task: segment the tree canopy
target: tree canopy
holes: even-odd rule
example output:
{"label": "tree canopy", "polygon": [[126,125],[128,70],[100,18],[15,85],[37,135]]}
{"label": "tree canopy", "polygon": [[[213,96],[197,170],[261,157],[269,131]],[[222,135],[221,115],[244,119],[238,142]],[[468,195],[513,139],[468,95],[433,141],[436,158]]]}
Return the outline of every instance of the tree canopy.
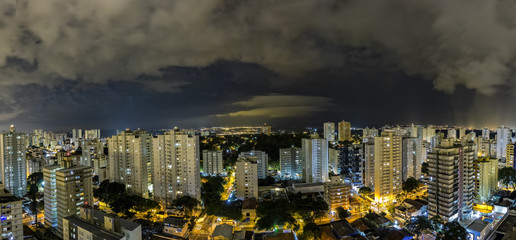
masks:
{"label": "tree canopy", "polygon": [[406,224],[405,228],[410,232],[416,235],[416,239],[418,239],[420,235],[425,233],[429,233],[434,230],[434,226],[430,220],[423,216],[417,216],[414,220]]}
{"label": "tree canopy", "polygon": [[443,225],[442,231],[438,233],[436,239],[439,240],[467,240],[468,238],[468,234],[465,228],[460,225],[457,221],[453,221],[455,222],[449,222]]}
{"label": "tree canopy", "polygon": [[402,186],[402,190],[409,193],[415,191],[417,191],[419,188],[419,183],[414,177],[410,177],[404,182],[403,182]]}
{"label": "tree canopy", "polygon": [[510,184],[514,188],[516,184],[516,170],[510,167],[505,167],[498,170],[498,180],[502,182],[502,184],[506,185],[507,189]]}
{"label": "tree canopy", "polygon": [[351,216],[350,212],[347,210],[340,206],[336,209],[339,219],[344,219]]}
{"label": "tree canopy", "polygon": [[277,226],[282,226],[288,223],[295,225],[296,221],[293,216],[294,212],[293,208],[289,201],[285,199],[276,199],[278,200],[267,201],[261,202],[257,209],[257,215],[259,218],[255,225],[260,229],[271,229]]}
{"label": "tree canopy", "polygon": [[372,189],[368,187],[361,187],[359,190],[359,194],[367,196],[371,194],[372,193]]}
{"label": "tree canopy", "polygon": [[94,190],[94,196],[100,200],[107,203],[115,213],[122,213],[129,217],[134,214],[130,210],[139,211],[147,211],[152,209],[156,209],[160,208],[160,204],[153,200],[144,198],[140,196],[127,194],[125,190],[125,185],[120,183],[114,182],[109,182],[109,180],[105,180],[100,184],[99,188]]}

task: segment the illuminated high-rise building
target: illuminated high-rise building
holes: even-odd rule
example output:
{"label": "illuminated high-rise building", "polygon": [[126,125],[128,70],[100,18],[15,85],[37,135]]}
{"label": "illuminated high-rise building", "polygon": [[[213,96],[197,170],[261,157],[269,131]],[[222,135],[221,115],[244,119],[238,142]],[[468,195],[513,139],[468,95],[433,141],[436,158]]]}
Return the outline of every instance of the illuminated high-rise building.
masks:
{"label": "illuminated high-rise building", "polygon": [[283,178],[298,179],[302,178],[303,170],[303,165],[302,148],[290,147],[292,148],[283,148],[279,149],[280,153],[280,169],[281,177]]}
{"label": "illuminated high-rise building", "polygon": [[269,158],[267,153],[263,151],[253,150],[246,152],[241,152],[238,157],[256,157],[257,164],[258,170],[258,178],[260,179],[264,179],[267,177],[268,169],[268,158]]}
{"label": "illuminated high-rise building", "polygon": [[84,139],[89,140],[100,139],[101,137],[100,133],[100,129],[92,129],[90,130],[85,130],[84,133]]}
{"label": "illuminated high-rise building", "polygon": [[204,175],[215,176],[222,174],[223,170],[223,155],[222,150],[203,150],[203,171]]}
{"label": "illuminated high-rise building", "polygon": [[335,123],[331,122],[325,122],[324,125],[324,138],[325,138],[330,142],[334,142],[335,140]]}
{"label": "illuminated high-rise building", "polygon": [[365,140],[367,140],[375,137],[378,136],[378,129],[374,128],[369,128],[367,127],[363,129],[363,134],[362,138]]}
{"label": "illuminated high-rise building", "polygon": [[483,158],[477,160],[475,168],[477,177],[475,178],[476,182],[476,196],[480,202],[487,202],[491,197],[498,189],[498,159],[488,158]]}
{"label": "illuminated high-rise building", "polygon": [[430,217],[439,215],[445,222],[467,219],[470,217],[472,212],[473,198],[475,190],[475,174],[474,167],[475,155],[473,143],[459,143],[452,139],[439,139],[439,143],[428,155],[429,183],[428,212]]}
{"label": "illuminated high-rise building", "polygon": [[506,157],[506,150],[507,144],[509,144],[511,140],[511,137],[512,133],[510,129],[504,126],[497,128],[496,143],[496,157],[499,159],[505,159]]}
{"label": "illuminated high-rise building", "polygon": [[58,231],[61,235],[63,231],[63,218],[80,213],[80,207],[84,205],[93,204],[92,175],[92,168],[88,166],[73,166],[68,163],[63,163],[63,165],[53,166],[48,166],[43,168],[44,186],[45,220],[45,225]]}
{"label": "illuminated high-rise building", "polygon": [[338,127],[339,141],[352,141],[351,129],[351,125],[350,122],[344,121],[338,123]]}
{"label": "illuminated high-rise building", "polygon": [[333,172],[333,174],[340,174],[339,160],[340,152],[338,149],[329,148],[328,151],[329,169],[329,171]]}
{"label": "illuminated high-rise building", "polygon": [[258,167],[256,162],[257,158],[256,156],[249,156],[247,157],[238,157],[236,164],[235,176],[236,194],[236,198],[242,200],[251,198],[258,199]]}
{"label": "illuminated high-rise building", "polygon": [[516,144],[511,142],[506,147],[506,167],[514,168],[514,167],[515,147]]}
{"label": "illuminated high-rise building", "polygon": [[375,150],[374,141],[372,141],[363,144],[364,158],[364,175],[363,173],[364,178],[363,182],[364,186],[368,187],[373,190],[374,190],[375,178],[375,162],[374,158]]}
{"label": "illuminated high-rise building", "polygon": [[153,150],[154,178],[153,183],[155,199],[159,201],[163,204],[169,207],[173,200],[180,196],[189,196],[200,200],[200,190],[201,186],[200,179],[200,163],[199,136],[190,134],[176,130],[173,130],[157,136],[153,140]]}
{"label": "illuminated high-rise building", "polygon": [[486,128],[485,127],[482,131],[482,139],[489,140],[490,138],[490,130]]}
{"label": "illuminated high-rise building", "polygon": [[75,140],[82,139],[82,129],[73,129],[72,132],[72,138]]}
{"label": "illuminated high-rise building", "polygon": [[375,186],[374,190],[375,196],[375,200],[380,203],[393,201],[396,195],[402,192],[402,137],[398,135],[393,131],[386,130],[382,132],[381,136],[375,137],[375,141],[374,145],[375,149],[374,153],[375,169]]}
{"label": "illuminated high-rise building", "polygon": [[305,138],[302,141],[302,146],[304,165],[303,179],[308,183],[325,182],[329,180],[328,151],[328,141],[323,138],[313,138],[309,139]]}
{"label": "illuminated high-rise building", "polygon": [[27,186],[26,146],[25,135],[26,134],[17,132],[14,126],[11,126],[9,132],[0,133],[0,157],[1,177],[1,181],[4,185],[5,189],[7,190],[15,196],[22,197],[26,194]]}
{"label": "illuminated high-rise building", "polygon": [[139,130],[133,131],[127,130],[119,133],[107,139],[109,152],[108,156],[109,170],[109,180],[112,182],[117,182],[125,184],[128,192],[132,194],[136,194],[145,197],[149,197],[149,188],[152,182],[152,169],[151,165],[152,153],[152,136],[145,131]]}
{"label": "illuminated high-rise building", "polygon": [[417,179],[421,179],[421,171],[423,151],[422,148],[422,138],[414,137],[410,137],[408,138],[403,138],[403,143],[402,150],[403,154],[402,159],[402,170],[403,168],[402,176],[402,180],[404,181],[411,177]]}
{"label": "illuminated high-rise building", "polygon": [[2,183],[0,183],[0,207],[2,211],[1,220],[2,224],[2,228],[0,228],[0,233],[1,239],[12,239],[16,240],[24,238],[23,233],[23,209],[22,198],[14,196],[6,190],[5,191]]}

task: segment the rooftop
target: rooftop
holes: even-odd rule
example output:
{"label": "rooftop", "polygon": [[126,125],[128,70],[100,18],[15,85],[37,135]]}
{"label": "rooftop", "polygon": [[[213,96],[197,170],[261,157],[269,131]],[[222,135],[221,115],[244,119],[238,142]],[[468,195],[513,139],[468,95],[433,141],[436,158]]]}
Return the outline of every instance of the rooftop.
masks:
{"label": "rooftop", "polygon": [[256,199],[245,199],[242,204],[242,209],[256,209],[257,207],[257,203]]}
{"label": "rooftop", "polygon": [[212,234],[212,237],[222,236],[226,238],[231,239],[233,236],[233,226],[226,224],[220,224],[222,225],[217,225]]}
{"label": "rooftop", "polygon": [[485,221],[480,219],[477,219],[471,223],[467,228],[469,230],[474,231],[479,233],[483,231],[489,224],[490,223],[489,221]]}
{"label": "rooftop", "polygon": [[71,216],[69,217],[63,218],[67,220],[71,223],[91,233],[95,236],[101,239],[108,240],[118,240],[124,237],[122,234],[118,234],[106,231],[91,224],[81,220],[75,216]]}

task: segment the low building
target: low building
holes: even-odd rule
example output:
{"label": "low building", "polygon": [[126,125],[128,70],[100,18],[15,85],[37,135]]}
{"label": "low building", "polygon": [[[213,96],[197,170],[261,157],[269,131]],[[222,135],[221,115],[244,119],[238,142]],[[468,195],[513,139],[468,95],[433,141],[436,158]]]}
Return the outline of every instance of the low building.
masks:
{"label": "low building", "polygon": [[22,199],[12,195],[5,188],[4,190],[4,185],[0,183],[0,206],[2,213],[0,218],[2,226],[0,229],[1,239],[23,239],[23,218],[22,203]]}
{"label": "low building", "polygon": [[241,221],[245,222],[254,223],[256,216],[257,203],[256,199],[247,199],[242,202],[241,213],[242,211],[243,220]]}
{"label": "low building", "polygon": [[340,176],[336,175],[332,175],[329,182],[324,183],[324,198],[330,208],[331,211],[336,211],[337,207],[342,207],[345,209],[349,209],[350,206],[349,201],[349,197],[350,185],[342,182]]}
{"label": "low building", "polygon": [[182,217],[171,216],[164,219],[164,227],[163,231],[164,233],[179,237],[186,238],[188,237],[188,221]]}
{"label": "low building", "polygon": [[76,240],[87,239],[113,239],[136,240],[142,240],[142,229],[141,225],[128,220],[123,219],[114,214],[107,214],[101,211],[95,210],[88,206],[85,206],[80,208],[80,215],[76,215],[63,218],[63,239],[67,240],[70,239]]}
{"label": "low building", "polygon": [[487,219],[477,219],[470,224],[466,229],[469,235],[471,240],[484,240],[492,230],[493,228],[493,219],[485,218]]}
{"label": "low building", "polygon": [[380,231],[379,234],[380,238],[384,240],[409,240],[414,239],[412,234],[407,231],[408,230],[402,229],[391,228],[387,228],[385,229]]}
{"label": "low building", "polygon": [[221,224],[216,226],[212,234],[212,239],[217,240],[232,240],[233,238],[233,226],[226,224]]}
{"label": "low building", "polygon": [[323,239],[343,239],[348,237],[361,236],[347,220],[339,220],[341,221],[337,221],[322,225],[320,225],[321,233]]}

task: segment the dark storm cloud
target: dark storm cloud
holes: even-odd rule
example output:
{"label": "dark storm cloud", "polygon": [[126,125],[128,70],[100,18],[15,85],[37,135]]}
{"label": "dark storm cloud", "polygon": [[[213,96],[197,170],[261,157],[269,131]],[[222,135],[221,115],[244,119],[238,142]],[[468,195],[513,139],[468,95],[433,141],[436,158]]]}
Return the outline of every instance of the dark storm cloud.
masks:
{"label": "dark storm cloud", "polygon": [[[209,104],[215,111],[192,114],[198,117],[222,114],[241,116],[257,109],[237,109],[235,103],[275,93],[289,97],[318,97],[332,99],[338,104],[340,95],[326,95],[335,83],[339,86],[357,80],[347,75],[344,70],[377,71],[403,72],[422,85],[433,82],[433,87],[444,92],[452,93],[458,85],[485,95],[494,95],[500,88],[511,87],[516,46],[516,16],[514,12],[516,2],[507,0],[441,1],[421,0],[370,1],[292,0],[277,1],[267,0],[254,1],[194,0],[187,1],[137,0],[85,0],[9,0],[0,2],[0,100],[6,103],[0,109],[0,121],[12,119],[33,110],[15,95],[28,86],[38,86],[52,92],[73,81],[73,87],[67,90],[81,94],[92,94],[87,86],[138,86],[141,91],[172,99],[186,95],[184,91],[194,92],[195,81],[205,81],[215,88],[217,76],[229,75],[235,82],[211,93],[223,97],[216,99],[202,98],[217,101],[220,105]],[[171,73],[170,66],[203,69],[199,71],[189,71],[201,76]],[[213,73],[211,67],[221,60],[231,61],[225,72]],[[308,84],[320,84],[320,90],[311,88],[318,94],[303,90],[298,81]],[[324,79],[305,77],[321,71],[335,73]],[[125,98],[112,94],[117,100],[104,102],[114,109],[114,102],[124,103]],[[240,71],[232,66],[247,67],[252,72]],[[234,88],[241,83],[244,94]],[[159,101],[152,96],[152,100],[141,97],[141,101]],[[310,106],[309,114],[320,108]],[[378,82],[384,81],[378,73]],[[267,110],[262,115],[273,114]],[[202,77],[207,72],[212,75]]]}

